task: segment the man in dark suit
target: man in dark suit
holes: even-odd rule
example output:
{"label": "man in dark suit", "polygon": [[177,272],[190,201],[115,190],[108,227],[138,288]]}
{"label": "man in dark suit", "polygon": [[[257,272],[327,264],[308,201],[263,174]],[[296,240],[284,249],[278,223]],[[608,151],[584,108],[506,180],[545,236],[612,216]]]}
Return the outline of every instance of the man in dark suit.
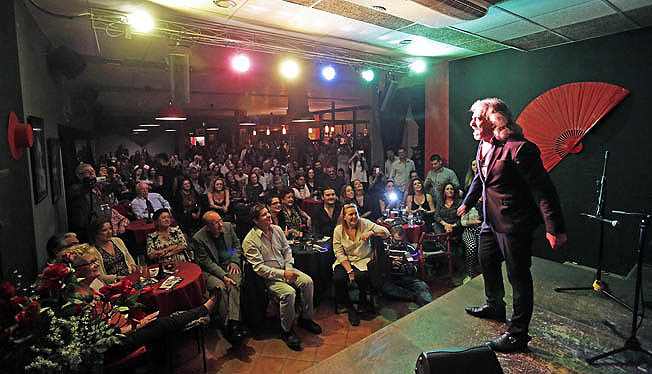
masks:
{"label": "man in dark suit", "polygon": [[499,99],[491,98],[476,101],[471,108],[473,115],[470,125],[475,139],[480,141],[477,154],[478,171],[463,202],[457,213],[461,216],[467,213],[482,194],[484,203],[484,222],[480,234],[478,254],[483,273],[487,303],[480,307],[467,307],[466,312],[476,317],[505,321],[504,289],[501,266],[503,259],[506,263],[508,277],[513,289],[513,315],[507,331],[487,344],[497,351],[509,353],[526,350],[529,339],[528,328],[533,309],[533,285],[530,269],[533,232],[541,222],[545,223],[546,237],[553,249],[560,246],[567,240],[566,231],[557,193],[543,166],[538,147],[524,138],[520,126],[513,122],[512,115],[506,104]]}
{"label": "man in dark suit", "polygon": [[240,322],[240,293],[242,276],[241,265],[241,259],[242,251],[240,242],[234,231],[232,224],[228,222],[224,222],[218,213],[213,211],[208,211],[203,216],[204,225],[192,238],[191,245],[195,253],[197,262],[201,268],[206,279],[208,290],[219,294],[218,313],[224,323],[223,328],[225,338],[234,346],[239,346],[242,342],[244,335]]}

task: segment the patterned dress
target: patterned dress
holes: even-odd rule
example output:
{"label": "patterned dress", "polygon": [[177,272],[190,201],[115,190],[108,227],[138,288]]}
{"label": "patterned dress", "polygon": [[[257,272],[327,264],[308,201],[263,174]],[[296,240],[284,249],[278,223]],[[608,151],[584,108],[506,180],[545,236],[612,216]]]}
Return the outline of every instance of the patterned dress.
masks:
{"label": "patterned dress", "polygon": [[115,255],[112,255],[100,246],[96,247],[102,257],[106,274],[124,276],[128,275],[130,271],[125,259],[124,255],[120,249],[111,241]]}
{"label": "patterned dress", "polygon": [[[176,227],[169,227],[169,235],[166,241],[160,236],[158,230],[148,234],[146,247],[148,256],[153,251],[161,250],[173,245],[178,245],[187,246],[186,238],[180,228]],[[170,256],[158,258],[158,262],[186,261],[185,255],[181,251],[180,253]]]}

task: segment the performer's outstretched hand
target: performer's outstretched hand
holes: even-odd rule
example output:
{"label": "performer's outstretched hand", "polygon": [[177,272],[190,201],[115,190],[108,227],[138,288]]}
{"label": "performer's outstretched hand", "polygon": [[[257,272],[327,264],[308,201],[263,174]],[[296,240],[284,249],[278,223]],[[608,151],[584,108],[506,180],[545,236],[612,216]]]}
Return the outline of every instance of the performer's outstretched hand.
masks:
{"label": "performer's outstretched hand", "polygon": [[464,204],[462,204],[458,207],[457,211],[457,215],[461,217],[462,216],[466,215],[470,209]]}
{"label": "performer's outstretched hand", "polygon": [[556,234],[546,233],[546,238],[549,242],[550,246],[554,249],[556,249],[563,245],[567,240],[567,234],[565,233]]}

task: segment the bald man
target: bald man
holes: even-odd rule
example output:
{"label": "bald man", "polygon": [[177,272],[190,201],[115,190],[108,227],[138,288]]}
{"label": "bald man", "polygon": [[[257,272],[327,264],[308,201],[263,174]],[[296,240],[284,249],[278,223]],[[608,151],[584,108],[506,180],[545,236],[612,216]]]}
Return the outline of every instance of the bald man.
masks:
{"label": "bald man", "polygon": [[208,211],[203,216],[204,225],[192,238],[191,245],[194,250],[197,262],[202,269],[207,282],[207,289],[214,290],[219,294],[218,312],[219,318],[223,323],[222,327],[225,338],[234,346],[240,345],[244,336],[240,322],[240,292],[242,276],[241,245],[231,223],[223,221],[220,215],[213,211]]}
{"label": "bald man", "polygon": [[137,196],[132,200],[131,204],[132,210],[137,219],[146,219],[150,213],[152,214],[161,208],[165,208],[171,211],[172,210],[169,202],[158,193],[149,192],[149,186],[146,182],[141,182],[136,185]]}

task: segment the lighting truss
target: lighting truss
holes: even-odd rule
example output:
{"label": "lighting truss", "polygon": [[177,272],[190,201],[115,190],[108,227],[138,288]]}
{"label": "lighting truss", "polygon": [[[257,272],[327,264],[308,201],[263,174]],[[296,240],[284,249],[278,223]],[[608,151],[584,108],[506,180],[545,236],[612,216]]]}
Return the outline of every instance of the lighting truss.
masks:
{"label": "lighting truss", "polygon": [[108,36],[115,37],[123,36],[129,38],[134,34],[165,38],[179,42],[192,43],[274,54],[291,54],[301,58],[333,62],[352,66],[356,68],[372,68],[399,73],[406,73],[410,62],[388,56],[324,44],[320,42],[266,31],[260,31],[243,27],[237,27],[216,22],[210,23],[195,19],[189,20],[183,18],[184,22],[160,19],[156,19],[154,29],[146,33],[136,33],[126,22],[126,13],[117,11],[98,8],[91,8],[89,14],[94,32],[105,32]]}

